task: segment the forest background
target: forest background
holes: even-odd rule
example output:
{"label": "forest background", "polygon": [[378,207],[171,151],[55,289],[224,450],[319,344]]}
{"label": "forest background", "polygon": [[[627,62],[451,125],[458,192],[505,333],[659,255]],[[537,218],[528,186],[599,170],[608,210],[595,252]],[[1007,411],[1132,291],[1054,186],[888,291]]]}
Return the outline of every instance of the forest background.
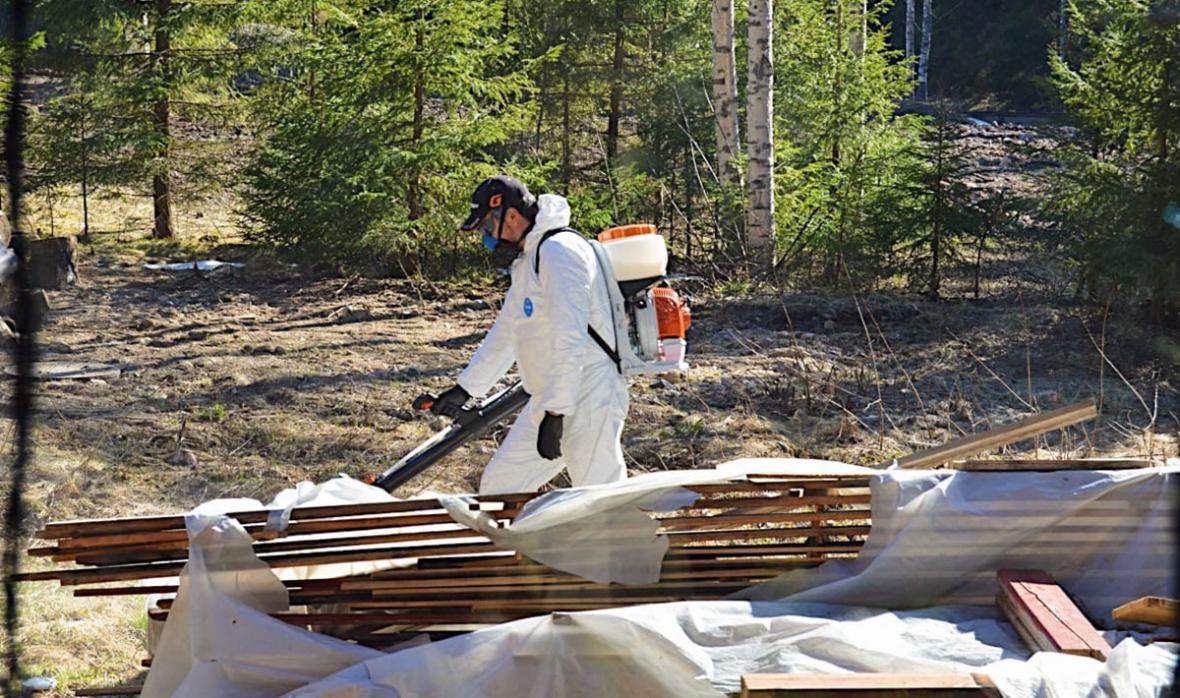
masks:
{"label": "forest background", "polygon": [[[201,228],[205,216],[252,244],[366,274],[440,278],[486,268],[476,241],[455,230],[473,183],[494,172],[509,171],[537,190],[568,195],[578,227],[588,234],[621,222],[655,222],[668,240],[678,270],[722,284],[815,288],[895,288],[940,297],[947,275],[972,277],[975,296],[988,261],[1030,254],[1059,266],[1078,298],[1113,299],[1159,323],[1174,320],[1180,298],[1177,138],[1180,133],[1180,31],[1175,4],[1134,0],[982,0],[973,2],[822,0],[739,3],[724,1],[340,0],[42,1],[37,5],[29,173],[42,234],[58,233],[57,213],[82,217],[67,234],[173,237]],[[1044,168],[1019,189],[975,187],[962,127],[1001,115],[1016,115],[1051,138],[1029,169]],[[113,201],[146,203],[153,210],[95,224],[93,214]]]}

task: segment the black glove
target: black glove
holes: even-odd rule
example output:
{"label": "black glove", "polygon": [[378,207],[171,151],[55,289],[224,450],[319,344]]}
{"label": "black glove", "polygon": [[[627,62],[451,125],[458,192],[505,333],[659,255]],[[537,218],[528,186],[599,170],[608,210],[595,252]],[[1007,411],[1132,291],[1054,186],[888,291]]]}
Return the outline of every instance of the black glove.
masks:
{"label": "black glove", "polygon": [[432,413],[453,418],[457,416],[460,410],[470,398],[470,394],[465,389],[458,385],[456,385],[437,396],[429,408]]}
{"label": "black glove", "polygon": [[537,443],[537,450],[540,456],[547,460],[553,460],[562,456],[561,443],[563,431],[563,416],[546,413],[540,425]]}

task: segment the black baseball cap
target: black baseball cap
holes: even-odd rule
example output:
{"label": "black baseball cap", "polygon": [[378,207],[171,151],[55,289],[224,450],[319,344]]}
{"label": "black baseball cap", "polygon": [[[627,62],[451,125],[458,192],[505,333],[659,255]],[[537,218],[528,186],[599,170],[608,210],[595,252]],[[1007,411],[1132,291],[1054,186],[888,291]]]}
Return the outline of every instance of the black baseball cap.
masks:
{"label": "black baseball cap", "polygon": [[471,196],[471,213],[460,226],[460,230],[467,231],[474,230],[491,211],[509,207],[525,212],[535,204],[535,198],[521,181],[506,175],[498,175],[482,181]]}

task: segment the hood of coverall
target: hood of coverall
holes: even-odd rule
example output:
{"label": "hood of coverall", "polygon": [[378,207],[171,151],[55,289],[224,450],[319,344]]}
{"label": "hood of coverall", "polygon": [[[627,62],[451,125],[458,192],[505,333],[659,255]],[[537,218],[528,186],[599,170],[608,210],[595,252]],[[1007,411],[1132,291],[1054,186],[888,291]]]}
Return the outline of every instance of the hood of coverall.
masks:
{"label": "hood of coverall", "polygon": [[523,254],[517,261],[530,257],[544,235],[548,231],[569,226],[571,215],[569,203],[565,197],[554,194],[543,194],[538,197],[538,212],[532,228],[524,240]]}

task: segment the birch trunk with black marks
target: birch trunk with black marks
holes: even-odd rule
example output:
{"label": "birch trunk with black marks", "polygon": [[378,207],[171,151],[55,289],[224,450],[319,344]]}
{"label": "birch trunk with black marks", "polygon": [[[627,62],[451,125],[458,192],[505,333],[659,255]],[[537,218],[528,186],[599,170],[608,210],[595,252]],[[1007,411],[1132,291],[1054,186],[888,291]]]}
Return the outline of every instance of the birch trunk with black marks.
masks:
{"label": "birch trunk with black marks", "polygon": [[764,250],[771,247],[774,232],[773,161],[773,60],[772,39],[773,0],[749,0],[748,100],[748,126],[749,208],[747,226],[747,243],[752,250]]}
{"label": "birch trunk with black marks", "polygon": [[738,120],[736,70],[734,30],[734,10],[732,0],[712,0],[713,57],[713,96],[716,130],[717,171],[722,183],[741,187],[741,173],[735,162],[737,150],[740,146]]}
{"label": "birch trunk with black marks", "polygon": [[933,28],[934,0],[924,0],[923,7],[921,45],[918,68],[917,98],[924,100],[928,99],[928,74]]}

